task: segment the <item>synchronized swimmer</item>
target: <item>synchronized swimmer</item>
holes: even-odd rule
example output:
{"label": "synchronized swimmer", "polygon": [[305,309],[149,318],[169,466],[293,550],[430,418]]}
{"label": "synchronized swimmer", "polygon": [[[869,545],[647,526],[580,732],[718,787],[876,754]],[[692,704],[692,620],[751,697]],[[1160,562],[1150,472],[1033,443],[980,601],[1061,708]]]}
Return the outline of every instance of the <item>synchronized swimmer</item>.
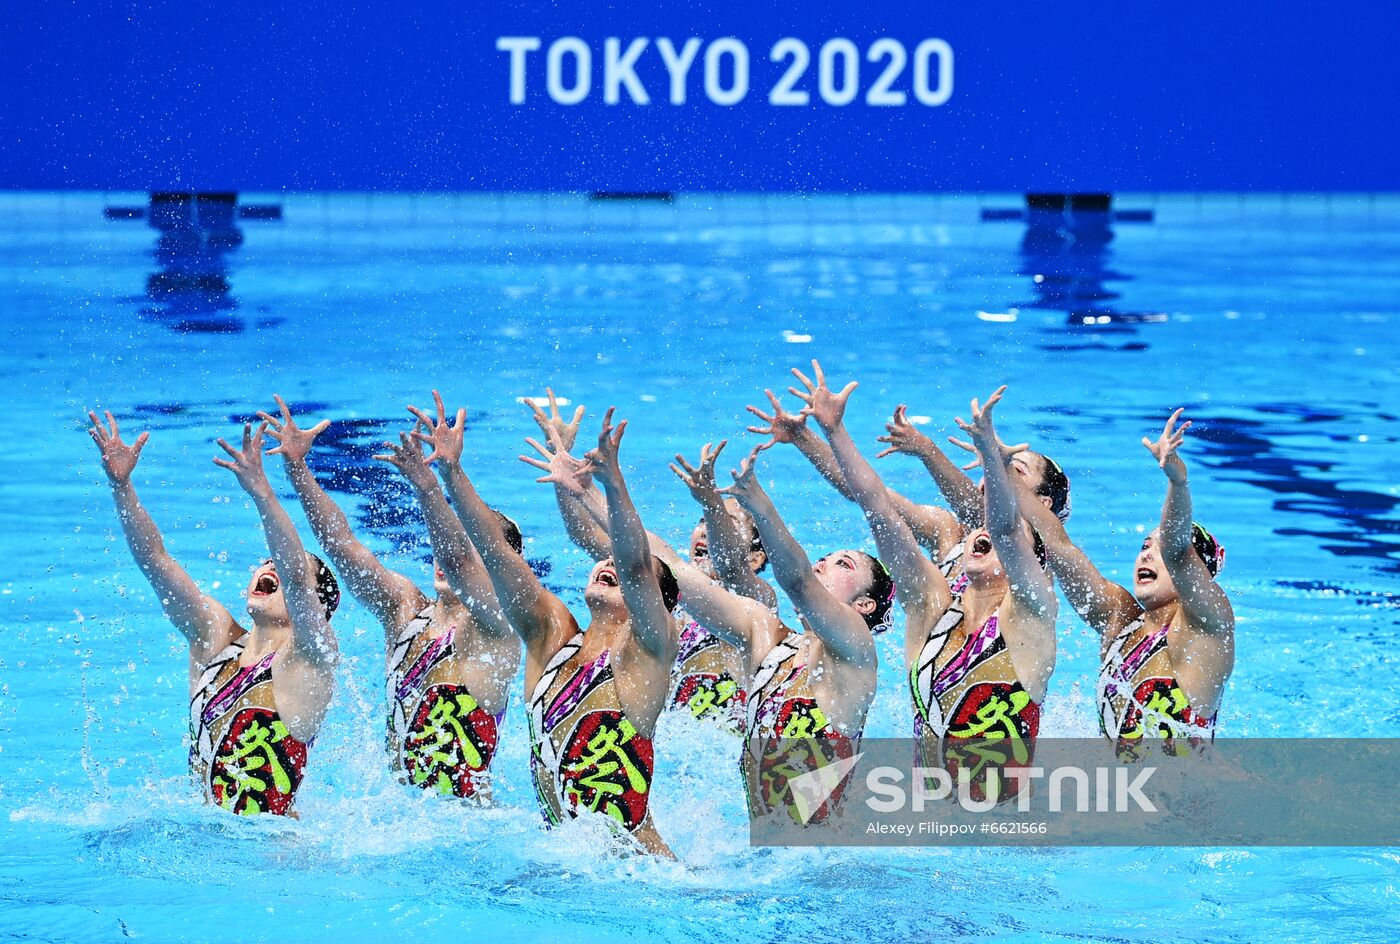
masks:
{"label": "synchronized swimmer", "polygon": [[[1057,586],[1103,642],[1097,688],[1101,732],[1130,760],[1150,742],[1181,751],[1211,738],[1234,659],[1234,615],[1217,578],[1225,549],[1192,515],[1180,409],[1145,446],[1168,481],[1160,522],[1138,551],[1131,589],[1109,582],[1069,538],[1070,480],[1050,457],[1000,440],[992,418],[1005,386],[956,420],[975,459],[962,469],[896,409],[877,458],[899,452],[926,466],[948,506],[919,505],[886,486],[845,428],[844,416],[856,382],[834,392],[816,360],[811,377],[794,368],[801,411],[789,414],[771,390],[750,431],[770,437],[745,456],[727,489],[718,486],[714,469],[726,443],[705,444],[695,465],[679,454],[671,466],[701,509],[684,554],[645,527],[627,487],[618,453],[627,424],[608,409],[594,449],[573,456],[584,408],[565,421],[550,390],[547,411],[529,403],[544,440],[526,439],[536,454],[521,456],[553,490],[569,538],[596,560],[582,593],[591,618],[585,628],[523,558],[520,528],[481,498],[462,465],[466,410],[452,418],[435,390],[435,414],[409,407],[416,424],[378,455],[407,478],[422,512],[433,554],[433,596],[378,561],[316,479],[308,460],[328,420],[302,427],[284,401],[243,428],[240,449],[217,439],[230,469],[259,512],[270,556],[255,568],[245,594],[246,622],[204,593],[171,556],[130,480],[150,434],[125,443],[113,415],[88,414],[127,543],[170,620],[189,642],[190,768],[208,801],[234,813],[295,815],[295,795],[333,693],[338,651],[332,624],[341,584],[384,626],[387,761],[407,785],[477,803],[491,802],[491,769],[512,683],[523,661],[532,777],[546,823],[595,814],[646,853],[672,855],[650,816],[657,722],[664,711],[685,712],[722,737],[739,735],[741,784],[755,817],[790,807],[785,751],[854,756],[876,692],[878,634],[891,627],[895,600],[903,610],[912,728],[922,762],[952,769],[972,763],[959,746],[990,738],[1006,746],[1005,764],[1024,765],[1033,753],[1056,653]],[[778,444],[793,444],[868,520],[879,557],[850,547],[810,560],[757,480],[759,455]],[[263,470],[263,455],[279,455],[328,565],[306,549]],[[768,568],[797,615],[796,626],[783,623]],[[1009,800],[1018,780],[987,778],[983,788]],[[819,821],[839,799],[839,792],[802,820]],[[980,465],[980,485],[965,472]]]}

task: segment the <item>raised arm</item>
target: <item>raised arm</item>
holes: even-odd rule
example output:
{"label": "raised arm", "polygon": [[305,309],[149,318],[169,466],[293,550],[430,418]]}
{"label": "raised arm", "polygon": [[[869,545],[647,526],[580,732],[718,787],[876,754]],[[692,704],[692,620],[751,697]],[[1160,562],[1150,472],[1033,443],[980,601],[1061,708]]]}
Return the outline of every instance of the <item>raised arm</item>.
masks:
{"label": "raised arm", "polygon": [[266,424],[260,425],[255,434],[251,423],[244,423],[241,449],[236,449],[221,438],[215,441],[230,456],[229,460],[214,458],[215,464],[233,471],[239,483],[251,498],[258,512],[287,605],[291,623],[293,651],[307,664],[323,667],[333,665],[338,657],[336,638],[330,629],[326,604],[320,599],[315,565],[307,553],[290,518],[277,499],[263,469],[263,440]]}
{"label": "raised arm", "polygon": [[[962,471],[955,468],[956,476],[941,477],[945,468],[954,466],[931,439],[918,430],[908,419],[906,405],[897,406],[884,435],[876,438],[887,446],[876,455],[877,460],[899,452],[919,459],[928,468],[936,466],[941,474],[933,476],[946,500],[964,511],[963,518],[974,523],[980,521],[982,510],[976,488]],[[961,539],[968,525],[954,513],[942,508],[916,504],[891,489],[890,496],[901,516],[914,532],[915,536],[936,562],[941,562]],[[976,499],[976,508],[967,509],[968,493],[963,486],[969,486]]]}
{"label": "raised arm", "polygon": [[1083,551],[1071,540],[1062,521],[1016,476],[1007,476],[1013,484],[1019,512],[1044,541],[1048,561],[1071,607],[1094,629],[1102,635],[1118,632],[1142,610],[1129,590],[1105,578]]}
{"label": "raised arm", "polygon": [[721,492],[737,499],[755,520],[778,581],[809,628],[821,639],[832,656],[855,665],[874,665],[876,653],[873,637],[863,618],[852,609],[831,595],[816,577],[808,556],[793,537],[757,480],[755,470],[758,453],[772,444],[766,443],[754,448],[733,475],[734,484]]}
{"label": "raised arm", "polygon": [[672,614],[665,604],[658,581],[655,559],[648,536],[629,493],[619,464],[618,451],[627,423],[625,419],[616,427],[612,426],[613,408],[609,408],[605,415],[597,447],[585,456],[606,492],[608,512],[608,532],[613,551],[612,556],[631,621],[632,637],[647,654],[659,660],[673,660],[677,642]]}
{"label": "raised arm", "polygon": [[140,501],[131,480],[131,475],[150,434],[143,431],[132,444],[123,443],[118,424],[110,412],[105,413],[109,430],[94,413],[88,412],[92,426],[88,432],[99,448],[124,535],[135,561],[157,595],[164,614],[189,641],[192,657],[205,663],[242,632],[226,608],[201,590],[167,551],[158,528]]}
{"label": "raised arm", "polygon": [[[774,412],[770,415],[751,405],[746,409],[768,425],[747,427],[750,432],[772,436],[772,443],[792,443],[841,495],[851,501],[855,499],[830,445],[806,425],[807,413],[788,414],[771,390],[764,390]],[[918,504],[892,489],[888,490],[896,510],[914,532],[921,545],[935,558],[941,559],[956,542],[960,528],[955,517],[940,509]],[[980,496],[966,475],[954,468],[957,475],[970,489],[980,503]],[[946,495],[960,496],[960,492],[944,489]],[[980,516],[980,504],[976,512]]]}
{"label": "raised arm", "polygon": [[282,456],[288,476],[307,516],[314,536],[346,583],[347,588],[391,633],[425,606],[428,598],[406,577],[390,570],[355,535],[344,512],[316,480],[306,460],[316,437],[330,425],[327,419],[307,428],[299,427],[283,398],[275,396],[281,418],[262,412],[257,415],[268,425],[268,434],[279,443],[268,454]]}
{"label": "raised arm", "polygon": [[720,582],[732,592],[757,601],[770,609],[776,607],[776,594],[769,583],[756,575],[750,561],[750,554],[753,550],[751,537],[741,534],[734,516],[728,510],[715,479],[715,464],[728,440],[713,448],[707,442],[702,448],[698,466],[693,466],[678,452],[670,468],[681,480],[701,507],[705,521],[708,552]]}
{"label": "raised arm", "polygon": [[448,423],[441,395],[435,390],[433,394],[437,409],[436,420],[414,406],[408,408],[428,432],[414,430],[413,437],[434,446],[425,462],[438,462],[438,469],[457,514],[484,563],[497,597],[512,627],[522,634],[528,645],[539,640],[555,626],[565,610],[561,601],[545,589],[523,556],[511,547],[496,516],[481,498],[461,467],[466,409],[458,409],[455,425]]}
{"label": "raised arm", "polygon": [[1052,584],[1036,558],[1032,538],[1024,526],[1008,470],[1009,454],[1004,450],[993,425],[992,412],[1007,387],[1001,386],[982,405],[975,398],[971,402],[971,424],[957,418],[958,426],[969,434],[982,459],[986,502],[986,526],[1009,584],[1009,597],[1023,612],[1039,617],[1054,617],[1056,605]]}
{"label": "raised arm", "polygon": [[924,555],[912,531],[896,510],[882,481],[860,452],[844,426],[843,419],[847,401],[857,385],[854,380],[838,393],[829,388],[819,362],[812,360],[814,379],[810,379],[797,369],[792,371],[806,391],[792,391],[807,404],[802,412],[813,417],[825,432],[842,473],[870,525],[882,559],[893,575],[897,592],[911,628],[921,633],[948,608],[951,598],[948,583],[941,570]]}
{"label": "raised arm", "polygon": [[524,462],[546,473],[535,482],[554,485],[556,502],[570,540],[597,562],[611,556],[612,551],[605,524],[607,518],[606,501],[593,482],[593,471],[590,464],[569,454],[569,446],[560,432],[546,421],[542,421],[541,426],[550,445],[546,446],[531,437],[525,441],[539,453],[539,457],[524,455],[517,457]]}
{"label": "raised arm", "polygon": [[454,592],[471,613],[480,627],[490,635],[501,637],[513,633],[494,592],[489,574],[460,520],[448,503],[440,485],[426,461],[419,441],[407,433],[401,433],[399,444],[385,441],[386,453],[375,455],[375,459],[387,462],[399,470],[413,487],[427,526],[434,557]]}
{"label": "raised arm", "polygon": [[1189,627],[1214,636],[1225,636],[1234,630],[1234,614],[1227,596],[1192,545],[1193,515],[1187,468],[1177,453],[1192,422],[1176,425],[1183,411],[1178,408],[1168,420],[1156,442],[1143,438],[1143,444],[1153,455],[1168,480],[1168,485],[1160,522],[1159,549],[1164,564],[1174,584]]}

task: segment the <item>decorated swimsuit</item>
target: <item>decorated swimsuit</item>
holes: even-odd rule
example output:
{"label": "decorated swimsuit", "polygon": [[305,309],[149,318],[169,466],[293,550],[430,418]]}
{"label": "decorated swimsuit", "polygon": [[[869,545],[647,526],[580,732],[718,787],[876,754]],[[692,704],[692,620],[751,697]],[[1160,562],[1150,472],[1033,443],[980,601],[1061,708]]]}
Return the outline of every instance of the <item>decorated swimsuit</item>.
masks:
{"label": "decorated swimsuit", "polygon": [[838,804],[843,790],[837,789],[816,811],[804,811],[795,803],[788,780],[834,762],[854,757],[861,737],[860,731],[849,737],[838,731],[816,698],[810,666],[799,660],[803,635],[791,632],[765,656],[754,676],[748,705],[746,730],[748,742],[741,758],[751,815],[763,816],[783,808],[797,821],[808,823],[824,820]]}
{"label": "decorated swimsuit", "polygon": [[290,814],[295,793],[302,780],[310,742],[303,743],[290,734],[277,709],[271,672],[278,653],[270,653],[254,666],[239,666],[239,660],[247,641],[246,635],[229,645],[207,665],[195,687],[190,706],[190,769],[211,802],[238,815]]}
{"label": "decorated swimsuit", "polygon": [[[963,621],[962,597],[968,583],[965,573],[951,583],[952,602],[928,635],[908,675],[914,711],[914,729],[923,766],[943,766],[955,779],[960,769],[969,770],[971,795],[981,800],[985,792],[984,772],[989,765],[1000,772],[1030,765],[1040,721],[1040,706],[1021,685],[995,613],[974,632],[967,633],[957,651],[944,654],[950,637]],[[997,794],[1002,801],[1016,794],[1016,781],[1002,776]]]}
{"label": "decorated swimsuit", "polygon": [[1149,632],[1140,616],[1120,632],[1105,654],[1097,685],[1097,696],[1102,734],[1116,741],[1118,754],[1126,759],[1135,758],[1145,738],[1161,739],[1166,751],[1187,750],[1202,742],[1213,740],[1218,712],[1207,717],[1199,714],[1191,705],[1176,678],[1168,649],[1169,624]]}
{"label": "decorated swimsuit", "polygon": [[587,812],[608,815],[619,827],[630,833],[650,826],[649,800],[654,768],[652,739],[639,733],[623,711],[608,649],[588,663],[573,665],[584,643],[584,634],[581,630],[552,657],[534,688],[529,705],[529,723],[532,747],[531,766],[538,801],[546,821],[552,825]]}
{"label": "decorated swimsuit", "polygon": [[427,633],[433,609],[431,603],[400,631],[390,656],[387,677],[387,745],[393,764],[413,785],[445,795],[473,798],[487,783],[488,769],[497,747],[503,713],[494,716],[482,707],[466,686],[453,681],[452,663],[457,631],[455,626],[444,635],[434,638]]}
{"label": "decorated swimsuit", "polygon": [[669,704],[672,709],[686,711],[694,718],[712,721],[725,730],[738,734],[744,730],[747,694],[729,669],[733,648],[705,629],[681,609],[676,612],[677,620],[682,626],[677,657],[671,673],[672,683]]}

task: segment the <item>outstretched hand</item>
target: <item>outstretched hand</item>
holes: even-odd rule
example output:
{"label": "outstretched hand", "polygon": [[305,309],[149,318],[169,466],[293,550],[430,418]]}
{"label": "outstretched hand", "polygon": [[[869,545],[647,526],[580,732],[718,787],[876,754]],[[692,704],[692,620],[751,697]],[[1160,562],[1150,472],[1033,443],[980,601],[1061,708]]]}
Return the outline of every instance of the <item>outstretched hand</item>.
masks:
{"label": "outstretched hand", "polygon": [[104,425],[95,412],[89,411],[88,416],[93,425],[87,430],[100,449],[103,467],[110,481],[119,484],[127,482],[149,437],[149,432],[142,432],[132,444],[124,443],[120,437],[118,424],[110,411],[104,411],[110,430]]}
{"label": "outstretched hand", "polygon": [[215,441],[230,457],[229,461],[216,457],[213,460],[215,464],[233,471],[240,484],[250,495],[262,489],[270,489],[262,463],[263,451],[263,437],[268,425],[264,422],[260,424],[255,434],[251,423],[244,423],[241,449],[234,449],[222,437]]}
{"label": "outstretched hand", "polygon": [[286,402],[278,395],[273,395],[281,414],[281,421],[266,412],[260,410],[257,415],[265,424],[271,437],[280,444],[267,452],[268,455],[282,455],[286,461],[291,462],[305,459],[316,437],[330,425],[330,420],[323,420],[308,428],[303,429],[297,425]]}
{"label": "outstretched hand", "polygon": [[623,420],[615,427],[611,424],[615,408],[610,406],[605,415],[598,439],[597,447],[585,454],[584,458],[605,486],[616,486],[621,484],[623,480],[619,459],[619,446],[627,425],[628,420]]}
{"label": "outstretched hand", "polygon": [[1183,485],[1187,480],[1187,469],[1177,452],[1184,441],[1185,431],[1191,427],[1192,421],[1186,421],[1178,427],[1177,423],[1185,408],[1177,408],[1168,419],[1161,434],[1155,442],[1144,437],[1141,442],[1157,460],[1159,466],[1171,482]]}
{"label": "outstretched hand", "polygon": [[906,405],[900,404],[896,409],[890,422],[886,424],[887,435],[877,437],[877,441],[888,444],[886,448],[876,454],[876,459],[898,453],[919,457],[929,453],[935,448],[932,440],[913,425],[908,419]]}
{"label": "outstretched hand", "polygon": [[792,368],[792,373],[805,388],[805,392],[794,387],[789,387],[789,392],[801,399],[806,405],[801,411],[802,415],[811,416],[828,432],[841,424],[849,397],[859,384],[853,380],[838,392],[834,392],[828,387],[824,373],[818,361],[814,359],[811,363],[814,372],[815,382],[796,368]]}
{"label": "outstretched hand", "polygon": [[584,406],[578,405],[571,420],[565,423],[558,409],[558,402],[552,388],[547,387],[546,392],[550,413],[545,413],[533,399],[525,400],[546,439],[552,442],[553,438],[552,433],[557,433],[564,453],[571,451],[575,443],[585,411]]}
{"label": "outstretched hand", "polygon": [[436,407],[436,419],[411,404],[407,408],[427,432],[416,428],[411,435],[418,441],[432,445],[433,450],[423,461],[430,463],[439,459],[454,463],[460,461],[463,450],[466,409],[461,408],[457,411],[455,425],[448,423],[444,403],[439,391],[433,389],[432,393]]}
{"label": "outstretched hand", "polygon": [[526,438],[526,443],[536,450],[542,458],[538,458],[522,454],[518,456],[519,460],[547,473],[534,481],[538,483],[553,483],[571,495],[580,496],[586,492],[594,470],[588,461],[578,459],[570,455],[559,430],[546,426],[546,434],[549,438],[551,449],[532,438]]}
{"label": "outstretched hand", "polygon": [[745,409],[769,425],[746,427],[749,432],[772,437],[770,444],[785,443],[794,443],[805,428],[807,416],[802,413],[792,414],[784,410],[779,399],[771,390],[765,389],[764,392],[770,403],[773,411],[771,415],[765,413],[753,405],[747,405]]}
{"label": "outstretched hand", "polygon": [[[427,487],[435,484],[435,480],[424,454],[420,440],[409,432],[400,432],[398,444],[386,440],[383,444],[388,451],[384,453],[372,455],[373,459],[386,462],[394,466],[416,487]],[[421,425],[415,432],[422,430]]]}
{"label": "outstretched hand", "polygon": [[966,442],[950,437],[950,442],[961,448],[978,454],[978,458],[964,466],[964,469],[971,469],[983,464],[988,455],[996,455],[1003,464],[1008,463],[1011,457],[1030,448],[1028,442],[1009,446],[1001,441],[994,428],[991,409],[1000,401],[1007,386],[1002,385],[988,397],[984,404],[979,404],[978,398],[973,398],[970,404],[972,422],[968,423],[960,417],[954,418],[957,425],[968,434],[972,442]]}
{"label": "outstretched hand", "polygon": [[718,500],[720,496],[715,476],[715,464],[720,454],[727,444],[727,440],[723,440],[716,447],[707,442],[702,448],[698,466],[693,466],[678,452],[675,457],[677,462],[669,464],[669,468],[677,475],[690,491],[693,497],[699,501]]}
{"label": "outstretched hand", "polygon": [[742,461],[739,468],[731,472],[733,483],[726,488],[719,491],[719,495],[732,497],[739,501],[746,509],[751,510],[751,502],[766,496],[756,476],[756,462],[759,454],[773,445],[772,441],[755,446]]}

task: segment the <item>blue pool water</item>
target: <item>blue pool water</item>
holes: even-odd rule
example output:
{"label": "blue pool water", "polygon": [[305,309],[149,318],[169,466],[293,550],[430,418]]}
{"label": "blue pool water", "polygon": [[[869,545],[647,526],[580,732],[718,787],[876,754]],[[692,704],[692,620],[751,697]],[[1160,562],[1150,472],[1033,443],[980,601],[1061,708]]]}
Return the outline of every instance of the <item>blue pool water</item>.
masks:
{"label": "blue pool water", "polygon": [[[186,655],[122,544],[82,413],[97,406],[152,434],[135,480],[177,559],[237,612],[248,566],[264,554],[257,522],[211,442],[278,394],[336,422],[311,460],[374,548],[426,585],[423,541],[404,486],[367,456],[436,387],[471,410],[465,465],[486,497],[521,522],[530,555],[572,606],[588,563],[566,543],[550,494],[515,457],[535,428],[516,399],[553,388],[590,409],[589,429],[609,404],[631,421],[622,457],[650,527],[680,541],[698,513],[665,461],[715,438],[738,440],[763,387],[787,387],[787,369],[819,356],[833,380],[860,380],[847,422],[868,448],[898,402],[945,434],[971,397],[1011,384],[998,425],[1057,457],[1074,481],[1073,534],[1108,573],[1124,581],[1142,530],[1156,521],[1164,482],[1139,442],[1178,404],[1197,422],[1186,448],[1199,515],[1230,548],[1225,584],[1239,613],[1237,667],[1222,706],[1221,736],[1400,736],[1400,679],[1400,197],[1120,197],[1118,207],[1155,210],[1155,221],[1058,236],[1015,222],[979,222],[982,207],[1016,207],[1016,198],[681,198],[672,204],[597,204],[576,196],[286,196],[283,221],[242,223],[243,244],[223,253],[164,245],[143,222],[104,220],[104,205],[145,203],[141,195],[0,195],[0,307],[8,342],[0,359],[0,426],[9,455],[0,489],[5,568],[0,594],[0,938],[31,940],[289,940],[471,937],[565,941],[968,940],[1392,940],[1400,935],[1400,855],[1388,849],[750,849],[732,744],[675,717],[660,725],[655,817],[680,863],[602,857],[585,826],[543,833],[531,794],[518,679],[498,761],[496,808],[463,810],[398,785],[382,763],[382,633],[358,605],[342,609],[340,688],[299,797],[302,821],[239,821],[201,805],[185,774]],[[773,449],[762,460],[776,502],[809,549],[870,544],[859,514],[832,497],[797,454]],[[1060,658],[1047,701],[1047,735],[1092,735],[1096,639],[1062,607]],[[904,735],[910,714],[894,632],[885,638],[870,735]],[[890,484],[931,501],[934,490],[910,459],[881,462]]]}

